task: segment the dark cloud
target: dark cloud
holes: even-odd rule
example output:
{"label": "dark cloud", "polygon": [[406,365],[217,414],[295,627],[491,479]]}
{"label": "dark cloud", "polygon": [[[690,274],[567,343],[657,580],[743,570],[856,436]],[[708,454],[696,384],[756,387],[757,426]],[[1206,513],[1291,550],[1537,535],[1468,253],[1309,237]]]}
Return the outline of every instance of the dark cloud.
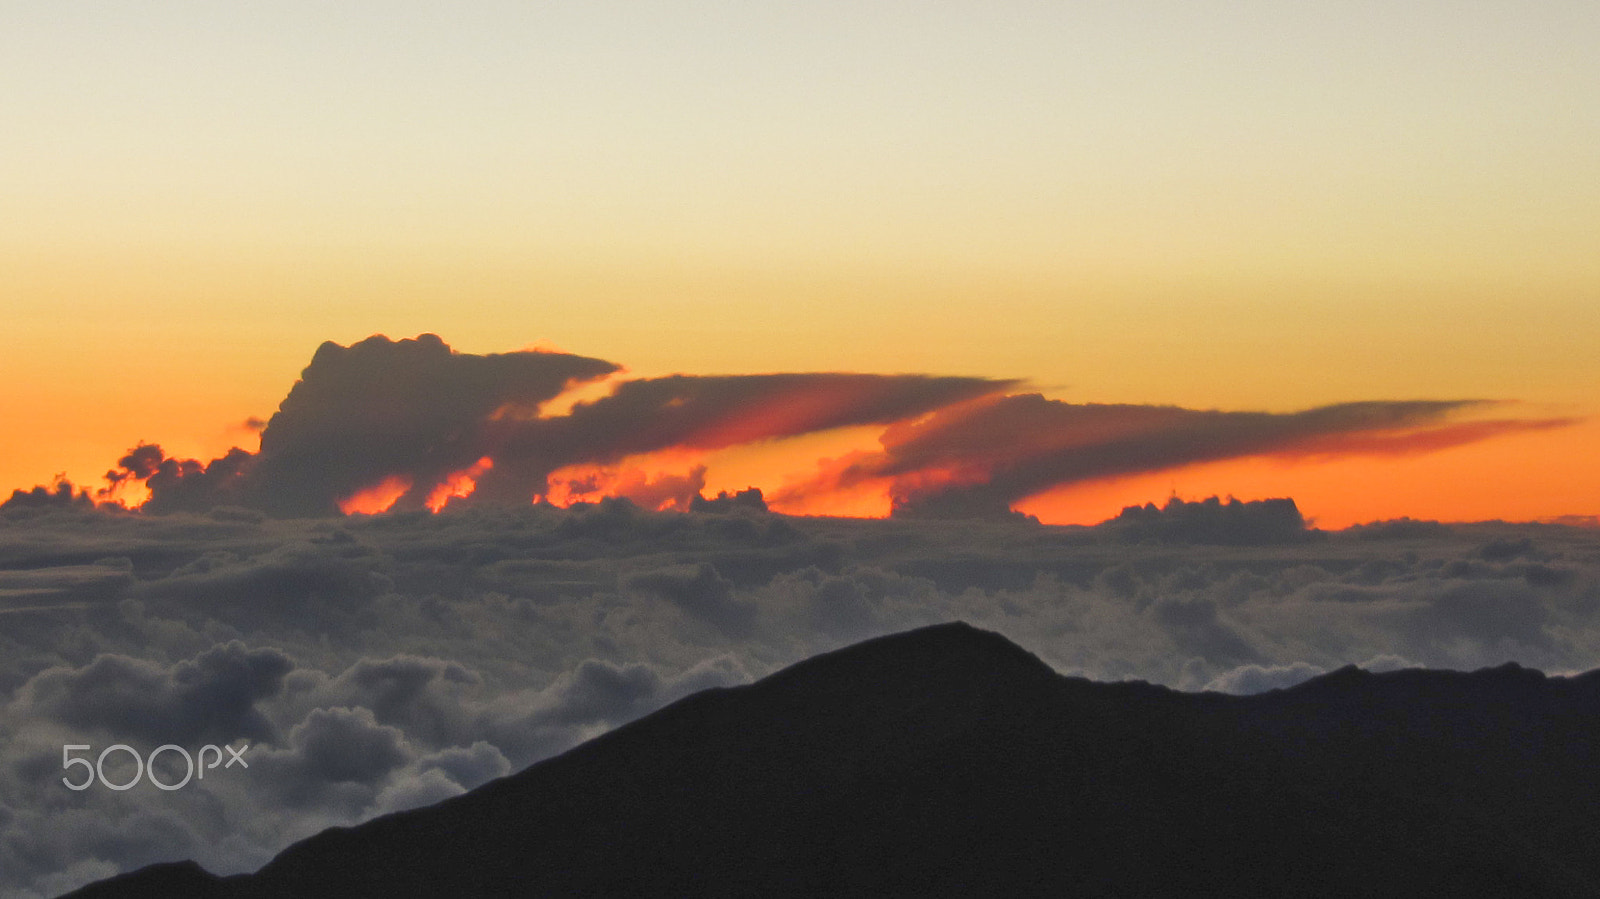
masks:
{"label": "dark cloud", "polygon": [[1018,382],[978,378],[836,373],[779,374],[716,376],[678,376],[622,382],[610,396],[574,406],[570,414],[558,418],[500,422],[495,466],[478,482],[475,499],[523,502],[546,491],[546,477],[561,467],[579,464],[609,465],[630,456],[670,449],[707,450],[849,426],[892,423],[1013,386]]}
{"label": "dark cloud", "polygon": [[1151,618],[1167,632],[1181,650],[1226,663],[1255,662],[1262,657],[1248,639],[1220,613],[1216,603],[1210,598],[1182,598],[1174,597],[1157,601],[1151,608]]}
{"label": "dark cloud", "polygon": [[376,783],[407,761],[411,755],[402,731],[392,726],[378,724],[372,712],[366,708],[315,709],[290,733],[290,748],[303,775],[315,783],[353,782],[367,784]]}
{"label": "dark cloud", "polygon": [[978,378],[832,373],[715,376],[681,376],[624,382],[611,396],[580,405],[553,427],[552,443],[572,447],[561,455],[576,459],[606,461],[667,447],[714,449],[756,441],[856,425],[893,423],[976,397],[993,394],[1018,382]]}
{"label": "dark cloud", "polygon": [[352,538],[347,531],[338,530],[276,545],[261,552],[244,555],[228,550],[213,551],[185,562],[160,579],[138,583],[132,593],[144,600],[176,601],[198,606],[233,606],[236,619],[247,628],[264,622],[296,620],[310,630],[328,628],[352,614],[361,601],[388,590],[391,584],[383,572],[387,562],[375,548]]}
{"label": "dark cloud", "polygon": [[139,443],[117,462],[118,468],[106,472],[104,479],[107,483],[107,487],[97,493],[102,497],[109,497],[115,494],[118,487],[126,481],[133,480],[143,481],[155,475],[165,460],[165,455],[159,445]]}
{"label": "dark cloud", "polygon": [[1426,607],[1418,611],[1415,622],[1419,629],[1416,640],[1433,643],[1462,638],[1491,645],[1522,646],[1548,649],[1552,638],[1545,628],[1550,614],[1545,603],[1533,589],[1521,583],[1487,580],[1450,585]]}
{"label": "dark cloud", "polygon": [[146,660],[111,654],[101,655],[80,668],[52,668],[38,674],[20,689],[16,712],[41,717],[83,729],[97,728],[157,745],[168,741],[196,745],[207,742],[226,743],[238,738],[269,741],[275,738],[274,729],[257,704],[277,693],[292,664],[285,654],[273,649],[248,649],[237,641],[214,647],[168,668]]}
{"label": "dark cloud", "polygon": [[636,662],[618,664],[603,659],[587,658],[557,677],[548,687],[535,693],[506,696],[486,704],[477,722],[489,739],[515,763],[524,764],[569,749],[583,739],[699,690],[745,683],[751,675],[739,662],[721,654],[704,658],[680,672],[668,676],[655,667]]}
{"label": "dark cloud", "polygon": [[[186,510],[201,511],[229,503],[252,504],[247,479],[258,460],[256,456],[235,446],[223,456],[206,463],[191,459],[161,458],[154,470],[144,481],[151,495],[142,507],[145,511],[157,514]],[[146,446],[157,457],[163,456],[160,446]],[[108,472],[107,479],[115,479],[115,472]]]}
{"label": "dark cloud", "polygon": [[1131,542],[1147,540],[1229,545],[1292,543],[1312,538],[1316,533],[1307,530],[1305,521],[1293,500],[1287,498],[1246,501],[1231,498],[1225,502],[1214,496],[1202,501],[1188,502],[1173,496],[1161,507],[1150,504],[1125,507],[1119,515],[1100,526]]}
{"label": "dark cloud", "polygon": [[238,451],[204,466],[192,460],[162,460],[159,448],[140,446],[125,458],[121,475],[114,471],[109,477],[147,477],[152,492],[151,511],[202,510],[227,502],[288,516],[337,514],[339,501],[395,476],[408,479],[406,505],[418,508],[449,474],[468,467],[493,450],[490,420],[498,413],[535,409],[574,383],[613,373],[619,366],[607,361],[559,353],[532,352],[480,355],[455,353],[435,335],[395,341],[378,335],[348,347],[324,342],[261,433],[260,451],[253,455]]}
{"label": "dark cloud", "polygon": [[347,348],[325,342],[262,433],[250,506],[292,514],[327,514],[333,501],[394,475],[412,477],[410,496],[415,508],[451,472],[468,467],[481,456],[493,454],[495,434],[489,424],[494,414],[533,410],[574,383],[616,372],[620,366],[601,360],[559,353],[527,352],[481,355],[455,353],[435,335],[425,334],[413,340],[390,341],[376,336]]}
{"label": "dark cloud", "polygon": [[1427,451],[1519,429],[1563,426],[1571,420],[1444,423],[1445,416],[1485,404],[1475,401],[1412,401],[1347,403],[1291,413],[1201,411],[1165,406],[1071,404],[1031,394],[994,398],[943,409],[920,421],[898,423],[884,432],[884,451],[862,457],[797,492],[825,491],[881,478],[891,481],[896,515],[973,518],[1010,516],[1011,504],[1059,486],[1102,478],[1162,470],[1200,462],[1263,454],[1309,456],[1348,453],[1403,453]]}
{"label": "dark cloud", "polygon": [[671,602],[693,617],[706,621],[732,636],[748,634],[754,625],[755,608],[734,598],[734,583],[722,577],[711,563],[701,563],[692,570],[659,571],[632,577],[628,582],[629,588],[659,596]]}
{"label": "dark cloud", "polygon": [[51,486],[35,486],[30,490],[14,489],[9,499],[0,504],[0,511],[17,512],[70,508],[85,510],[92,509],[95,505],[87,490],[80,490],[63,477],[58,477]]}
{"label": "dark cloud", "polygon": [[66,607],[79,604],[104,602],[122,596],[134,582],[131,561],[125,558],[105,558],[83,565],[66,564],[39,570],[0,570],[0,613],[23,608],[40,608],[42,604],[57,607]]}
{"label": "dark cloud", "polygon": [[495,778],[504,776],[512,771],[511,765],[499,749],[487,742],[480,740],[467,747],[450,747],[421,759],[419,765],[420,771],[439,770],[461,787],[469,789]]}
{"label": "dark cloud", "polygon": [[459,663],[442,659],[402,655],[383,659],[361,659],[317,691],[312,698],[317,705],[368,708],[378,723],[400,727],[414,738],[431,745],[451,745],[467,739],[471,729],[465,698],[482,681],[478,675]]}
{"label": "dark cloud", "polygon": [[[8,856],[26,866],[50,872],[33,883],[34,890],[7,891],[5,895],[26,899],[52,897],[115,873],[174,858],[176,847],[185,846],[191,855],[202,851],[206,840],[189,822],[167,810],[135,809],[124,815],[109,817],[88,809],[64,810],[52,819],[49,828],[11,831],[9,845],[0,849],[0,859]],[[0,888],[11,886],[0,876]]]}
{"label": "dark cloud", "polygon": [[580,664],[568,680],[557,687],[555,698],[556,702],[547,719],[564,724],[576,724],[602,722],[617,723],[636,717],[661,690],[662,682],[658,673],[643,664],[616,665],[600,660],[589,659]]}
{"label": "dark cloud", "polygon": [[732,493],[721,491],[716,497],[708,498],[697,494],[690,503],[690,511],[705,513],[722,514],[741,511],[752,512],[767,512],[768,508],[761,489],[754,487]]}
{"label": "dark cloud", "polygon": [[1454,533],[1449,526],[1433,520],[1418,520],[1403,516],[1403,518],[1358,525],[1350,530],[1365,540],[1413,540],[1421,538],[1445,538]]}
{"label": "dark cloud", "polygon": [[1491,541],[1478,550],[1477,554],[1480,558],[1492,562],[1504,562],[1523,557],[1540,558],[1535,552],[1531,539],[1524,537],[1515,539],[1498,538]]}

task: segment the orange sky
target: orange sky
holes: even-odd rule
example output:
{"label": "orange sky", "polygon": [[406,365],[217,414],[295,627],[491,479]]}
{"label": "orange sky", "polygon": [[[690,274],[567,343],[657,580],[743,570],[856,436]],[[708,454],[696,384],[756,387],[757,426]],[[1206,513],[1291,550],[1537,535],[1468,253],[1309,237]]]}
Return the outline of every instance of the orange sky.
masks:
{"label": "orange sky", "polygon": [[[436,332],[461,352],[503,352],[542,341],[628,366],[630,375],[844,370],[1019,377],[1061,401],[1284,412],[1355,400],[1517,400],[1516,416],[1600,416],[1599,118],[1593,116],[1600,6],[1374,5],[1360,16],[1330,5],[1202,7],[1166,0],[1105,5],[957,3],[922,16],[853,3],[688,6],[475,4],[467,10],[357,2],[207,10],[28,7],[0,30],[1,107],[10,133],[0,164],[0,379],[0,487],[29,487],[61,473],[90,484],[136,441],[160,442],[170,455],[212,458],[234,444],[255,448],[243,419],[270,416],[320,342]],[[1091,521],[1166,495],[1292,496],[1325,526],[1392,516],[1514,519],[1600,512],[1595,428],[1588,424],[1404,458],[1220,463],[1036,498],[1022,505],[1049,520]],[[779,488],[826,457],[876,447],[876,434],[854,432],[729,451],[708,460],[707,489]],[[861,495],[838,510],[880,509],[884,498]]]}
{"label": "orange sky", "polygon": [[1585,461],[1600,458],[1600,423],[1592,422],[1558,431],[1501,436],[1481,443],[1406,458],[1354,458],[1315,461],[1257,458],[1215,463],[1056,491],[1018,504],[1018,508],[1045,521],[1084,523],[1105,520],[1130,502],[1161,502],[1173,493],[1188,501],[1214,495],[1251,499],[1292,496],[1305,516],[1324,529],[1402,517],[1448,521],[1508,520],[1513,521],[1546,520],[1600,508],[1600,468]]}

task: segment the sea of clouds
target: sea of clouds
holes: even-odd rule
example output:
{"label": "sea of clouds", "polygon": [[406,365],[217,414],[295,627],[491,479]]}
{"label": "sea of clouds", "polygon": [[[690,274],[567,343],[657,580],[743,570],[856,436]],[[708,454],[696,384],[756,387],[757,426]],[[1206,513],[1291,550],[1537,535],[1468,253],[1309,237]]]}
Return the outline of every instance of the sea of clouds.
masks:
{"label": "sea of clouds", "polygon": [[[569,510],[535,507],[282,520],[239,508],[153,516],[61,505],[0,511],[0,896],[43,897],[156,861],[192,858],[220,874],[254,869],[290,843],[322,829],[440,800],[531,764],[700,689],[747,682],[816,653],[882,634],[957,619],[1004,634],[1065,674],[1242,693],[1285,687],[1350,663],[1378,670],[1415,665],[1469,669],[1511,661],[1559,674],[1600,667],[1600,529],[1546,525],[1453,525],[1401,521],[1327,534],[1302,530],[1298,514],[1186,516],[1186,508],[1150,509],[1095,528],[1049,527],[1022,521],[802,519],[732,507],[713,513],[646,513],[621,500]],[[249,767],[215,768],[177,790],[66,788],[62,746],[89,746],[88,759],[116,743],[147,756],[157,746],[242,745]],[[183,779],[182,760],[169,750],[158,771],[168,784]],[[133,776],[129,752],[107,760],[110,780]]]}

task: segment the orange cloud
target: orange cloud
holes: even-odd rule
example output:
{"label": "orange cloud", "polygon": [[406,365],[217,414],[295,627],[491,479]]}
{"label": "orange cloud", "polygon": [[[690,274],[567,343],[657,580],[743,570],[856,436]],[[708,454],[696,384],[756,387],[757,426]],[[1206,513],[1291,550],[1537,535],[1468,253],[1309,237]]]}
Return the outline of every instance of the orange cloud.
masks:
{"label": "orange cloud", "polygon": [[[424,504],[431,512],[440,512],[453,499],[469,497],[474,492],[477,479],[486,471],[493,467],[493,459],[487,456],[481,458],[469,468],[450,474],[429,493]],[[410,490],[409,483],[406,489]]]}
{"label": "orange cloud", "polygon": [[706,466],[696,465],[681,473],[657,470],[648,458],[640,457],[615,465],[580,464],[559,469],[548,477],[548,493],[534,498],[564,508],[580,502],[595,502],[608,497],[625,497],[642,508],[653,511],[689,511],[693,500],[701,495],[705,487]]}
{"label": "orange cloud", "polygon": [[338,501],[337,505],[342,514],[378,514],[391,508],[399,498],[409,491],[412,485],[412,478],[401,473],[387,477],[377,484],[362,489]]}

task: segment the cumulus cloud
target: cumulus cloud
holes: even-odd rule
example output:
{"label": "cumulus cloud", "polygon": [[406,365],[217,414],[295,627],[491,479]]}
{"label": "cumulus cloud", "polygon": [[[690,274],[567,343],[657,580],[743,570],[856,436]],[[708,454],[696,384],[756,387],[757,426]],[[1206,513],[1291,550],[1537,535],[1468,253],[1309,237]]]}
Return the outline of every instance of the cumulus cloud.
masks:
{"label": "cumulus cloud", "polygon": [[1313,537],[1293,500],[1288,498],[1242,501],[1231,498],[1225,503],[1215,496],[1195,503],[1172,497],[1159,509],[1152,503],[1127,507],[1114,519],[1105,523],[1104,527],[1114,530],[1130,541],[1153,540],[1172,542],[1215,544],[1260,544],[1296,542]]}
{"label": "cumulus cloud", "polygon": [[450,747],[425,757],[419,761],[419,769],[425,772],[438,770],[455,785],[476,786],[491,780],[511,773],[511,765],[498,748],[487,742],[480,740],[467,747]]}
{"label": "cumulus cloud", "polygon": [[411,751],[400,729],[377,723],[371,710],[363,708],[314,709],[290,734],[289,758],[283,761],[294,768],[297,779],[307,781],[314,786],[331,783],[374,784],[410,759]]}
{"label": "cumulus cloud", "polygon": [[77,488],[63,477],[59,476],[51,486],[36,486],[28,490],[14,489],[9,499],[0,505],[0,509],[16,512],[69,508],[90,509],[94,507],[94,501],[85,490]]}
{"label": "cumulus cloud", "polygon": [[505,410],[535,409],[573,384],[617,371],[615,363],[562,353],[528,352],[482,355],[455,353],[435,335],[426,334],[397,342],[378,335],[348,347],[325,342],[261,432],[259,453],[237,450],[207,464],[166,458],[158,446],[142,445],[131,451],[107,477],[113,487],[128,479],[145,480],[151,491],[149,511],[204,510],[228,502],[282,515],[336,515],[339,501],[390,478],[404,477],[407,505],[418,508],[449,474],[469,467],[492,448],[492,416]]}
{"label": "cumulus cloud", "polygon": [[214,647],[168,668],[149,661],[116,654],[102,654],[80,668],[53,667],[40,672],[19,690],[11,711],[15,714],[44,718],[85,730],[98,729],[150,742],[227,743],[235,739],[270,740],[275,736],[271,725],[256,707],[258,702],[275,694],[292,665],[284,654],[270,648],[250,649],[234,641]]}

